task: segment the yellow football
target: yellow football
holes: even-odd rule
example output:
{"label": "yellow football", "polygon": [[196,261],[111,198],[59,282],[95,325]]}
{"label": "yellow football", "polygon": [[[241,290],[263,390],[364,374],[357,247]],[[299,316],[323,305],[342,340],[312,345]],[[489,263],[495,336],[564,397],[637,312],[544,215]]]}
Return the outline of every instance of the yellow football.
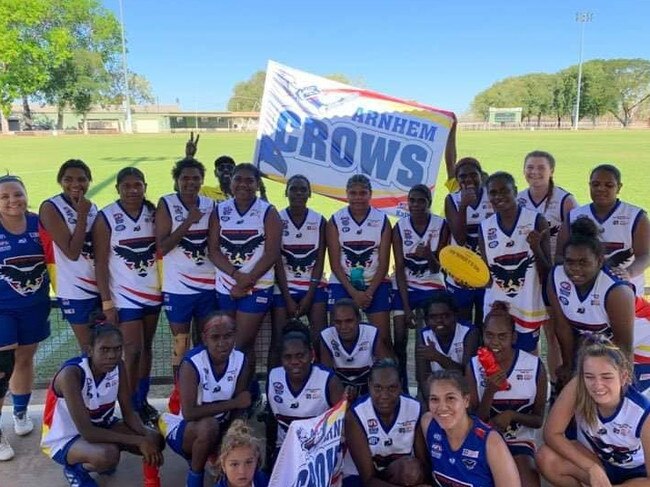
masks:
{"label": "yellow football", "polygon": [[465,286],[473,288],[482,288],[486,286],[490,279],[489,269],[481,257],[476,253],[465,247],[449,245],[440,250],[439,256],[440,266],[458,283]]}

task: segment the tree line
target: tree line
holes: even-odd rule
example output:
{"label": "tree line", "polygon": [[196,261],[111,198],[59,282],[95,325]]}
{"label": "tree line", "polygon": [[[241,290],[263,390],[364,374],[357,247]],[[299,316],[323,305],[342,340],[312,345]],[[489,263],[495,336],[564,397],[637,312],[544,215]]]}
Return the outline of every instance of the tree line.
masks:
{"label": "tree line", "polygon": [[[579,119],[594,119],[609,114],[613,115],[625,128],[636,118],[648,115],[650,111],[650,61],[643,59],[618,59],[602,60],[598,59],[583,63],[582,69]],[[539,126],[543,117],[555,119],[559,128],[562,120],[568,118],[573,121],[577,92],[578,66],[574,65],[553,74],[543,73],[535,73],[507,78],[497,82],[475,96],[471,105],[472,112],[487,121],[490,107],[504,108],[509,107],[522,107],[522,117],[530,122],[535,120]]]}
{"label": "tree line", "polygon": [[[27,129],[32,129],[34,125],[31,114],[30,101],[57,106],[57,129],[63,129],[63,113],[67,107],[82,116],[85,125],[86,116],[93,106],[119,106],[123,104],[124,83],[120,24],[112,12],[102,7],[99,0],[0,0],[0,107],[3,132],[7,130],[5,117],[9,115],[13,100],[22,99],[24,120]],[[128,79],[131,95],[135,103],[154,103],[150,83],[144,77],[133,72],[128,72]]]}

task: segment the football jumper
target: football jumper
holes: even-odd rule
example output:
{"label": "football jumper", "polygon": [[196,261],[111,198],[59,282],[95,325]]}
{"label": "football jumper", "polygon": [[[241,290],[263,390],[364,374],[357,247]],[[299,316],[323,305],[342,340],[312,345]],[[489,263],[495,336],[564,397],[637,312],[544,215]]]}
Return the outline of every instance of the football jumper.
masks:
{"label": "football jumper", "polygon": [[[219,245],[222,253],[234,267],[243,272],[249,272],[262,257],[264,253],[266,236],[264,227],[266,216],[272,205],[259,198],[255,199],[248,210],[239,214],[234,197],[218,204],[215,209],[220,226]],[[216,292],[228,295],[235,282],[234,278],[217,268],[216,273]],[[251,291],[266,290],[274,285],[274,269],[272,265],[255,284]]]}
{"label": "football jumper", "polygon": [[138,309],[148,306],[159,306],[162,301],[159,277],[157,270],[155,237],[154,228],[154,211],[143,204],[138,217],[134,219],[124,210],[119,201],[109,205],[100,211],[100,215],[104,218],[110,230],[109,279],[109,285],[113,302],[117,309]]}
{"label": "football jumper", "polygon": [[[307,214],[303,222],[294,222],[286,208],[279,213],[283,229],[281,248],[282,261],[286,276],[288,286],[290,293],[305,292],[309,290],[311,277],[318,256],[321,234],[321,226],[324,220],[320,214],[310,209],[307,210]],[[325,287],[325,282],[321,282],[319,287]]]}
{"label": "football jumper", "polygon": [[[633,235],[637,225],[645,211],[633,205],[617,200],[616,204],[605,218],[601,220],[594,214],[593,203],[573,209],[569,215],[569,222],[573,223],[576,219],[582,216],[588,217],[596,223],[600,231],[600,238],[603,243],[606,258],[610,266],[620,266],[627,269],[634,261]],[[629,281],[635,286],[637,296],[643,296],[645,283],[644,272]]]}
{"label": "football jumper", "polygon": [[496,214],[480,224],[486,255],[486,259],[492,279],[491,285],[486,289],[484,305],[484,316],[487,316],[493,302],[499,300],[509,303],[509,312],[515,320],[517,333],[517,347],[527,351],[535,351],[539,337],[539,330],[548,317],[542,294],[542,288],[535,264],[535,257],[526,239],[527,235],[535,229],[537,218],[541,216],[534,211],[519,207],[512,231],[507,232],[503,229],[500,217]]}
{"label": "football jumper", "polygon": [[453,451],[448,442],[446,433],[433,418],[426,433],[426,443],[428,448],[432,466],[432,477],[442,487],[494,487],[494,482],[488,462],[486,449],[488,436],[492,428],[475,417],[471,417],[473,424],[461,447]]}
{"label": "football jumper", "polygon": [[95,426],[108,428],[117,421],[114,413],[119,387],[119,367],[117,366],[96,382],[91,371],[89,360],[87,356],[83,355],[65,362],[54,377],[48,389],[43,416],[41,448],[48,456],[53,457],[66,446],[69,441],[80,434],[72,419],[64,397],[58,395],[53,386],[56,377],[64,368],[72,366],[77,367],[82,371],[81,383],[82,383],[81,395],[91,421]]}
{"label": "football jumper", "polygon": [[331,326],[324,329],[321,333],[321,338],[322,342],[326,347],[333,359],[335,373],[340,378],[344,385],[359,386],[364,386],[367,382],[368,374],[374,362],[373,355],[377,341],[378,331],[376,327],[368,324],[360,324],[357,339],[353,346],[349,349],[342,343],[335,327]]}
{"label": "football jumper", "polygon": [[[466,209],[466,242],[464,246],[480,254],[478,235],[480,230],[480,222],[491,216],[494,212],[491,206],[487,192],[484,188],[481,188],[476,206],[469,205]],[[460,206],[461,195],[460,191],[447,195],[457,212]],[[447,275],[446,282],[457,287],[464,287],[458,285],[451,276]],[[450,243],[453,245],[458,245],[452,234]]]}
{"label": "football jumper", "polygon": [[[376,273],[379,262],[379,249],[383,229],[389,224],[387,216],[381,211],[373,207],[369,208],[368,212],[363,220],[356,222],[350,213],[349,208],[345,207],[339,210],[332,216],[332,220],[338,231],[338,238],[341,249],[340,262],[343,270],[354,286],[356,281],[355,276],[359,273],[358,279],[363,280],[363,284],[367,287]],[[330,277],[330,283],[341,284],[333,272]]]}
{"label": "football jumper", "polygon": [[27,212],[26,217],[26,231],[21,234],[14,234],[7,231],[0,223],[0,309],[6,309],[25,308],[49,302],[49,280],[44,257],[44,253],[38,230],[39,220],[37,215]]}
{"label": "football jumper", "polygon": [[[380,472],[386,469],[391,462],[401,457],[413,455],[416,430],[419,426],[421,407],[418,401],[406,395],[400,396],[393,424],[383,424],[376,411],[368,394],[358,399],[352,406],[352,412],[359,425],[365,433],[375,469]],[[343,470],[344,476],[359,474],[348,452],[344,460]]]}
{"label": "football jumper", "polygon": [[267,402],[278,423],[276,446],[278,448],[282,445],[290,423],[294,420],[311,418],[317,416],[333,406],[329,397],[328,385],[334,373],[330,370],[317,364],[312,364],[309,376],[300,390],[292,391],[283,367],[276,367],[270,371],[267,383]]}
{"label": "football jumper", "polygon": [[576,415],[578,435],[578,441],[595,453],[599,458],[612,482],[618,484],[624,479],[639,476],[645,476],[646,472],[643,449],[641,441],[641,430],[650,410],[650,401],[633,387],[629,385],[618,408],[610,417],[603,418],[598,413],[596,426],[589,427],[580,416]]}
{"label": "football jumper", "polygon": [[[191,225],[185,235],[176,246],[162,257],[162,288],[163,292],[178,294],[193,294],[214,289],[215,277],[215,269],[207,254],[208,222],[215,205],[210,198],[203,196],[198,196],[197,206],[203,215],[199,221]],[[171,219],[171,232],[175,231],[188,217],[189,210],[176,193],[161,197]]]}
{"label": "football jumper", "polygon": [[[245,365],[245,357],[243,353],[235,349],[232,350],[228,358],[224,371],[221,375],[217,374],[213,367],[207,348],[202,345],[187,352],[182,361],[191,365],[198,379],[197,390],[197,405],[220,402],[232,399],[235,395],[237,383]],[[165,427],[165,435],[170,434],[183,420],[182,409],[179,415],[165,414],[162,417]],[[221,412],[214,417],[222,423],[230,417],[230,412]]]}
{"label": "football jumper", "polygon": [[[504,391],[498,391],[494,394],[490,412],[490,418],[508,410],[512,410],[522,414],[528,414],[532,413],[537,391],[537,381],[540,371],[540,359],[524,351],[515,349],[515,356],[511,367],[507,375],[507,380],[510,385],[509,389]],[[516,447],[523,447],[532,454],[535,450],[536,429],[516,423],[511,423],[507,429],[502,435],[514,455],[523,452]],[[478,398],[481,400],[485,392],[487,384],[487,376],[477,357],[473,357],[471,361],[471,368],[477,387]]]}
{"label": "football jumper", "polygon": [[[457,363],[461,364],[462,362],[465,346],[465,340],[471,328],[470,326],[457,322],[455,328],[454,334],[450,343],[447,349],[439,342],[437,337],[433,331],[427,327],[422,328],[420,331],[422,343],[426,345],[432,345],[440,353]],[[434,361],[430,361],[431,372],[443,370],[442,366]]]}
{"label": "football jumper", "polygon": [[554,185],[550,199],[547,195],[540,201],[536,203],[532,198],[529,189],[519,192],[517,196],[517,200],[520,206],[537,212],[543,215],[549,224],[550,228],[549,234],[551,250],[551,256],[555,256],[558,234],[564,220],[562,210],[566,199],[572,195],[562,188]]}
{"label": "football jumper", "polygon": [[415,256],[416,248],[422,243],[429,246],[434,253],[438,248],[442,231],[446,224],[445,220],[436,215],[430,214],[428,223],[423,233],[419,233],[413,226],[409,216],[401,218],[395,225],[402,244],[406,281],[409,291],[416,290],[431,291],[445,288],[443,272],[432,273],[429,267],[429,262]]}
{"label": "football jumper", "polygon": [[[81,252],[77,260],[70,260],[55,242],[51,234],[40,224],[39,230],[45,253],[45,257],[53,289],[57,298],[78,300],[97,298],[99,294],[97,288],[95,274],[94,257],[92,247],[92,240],[91,229],[98,212],[97,206],[93,203],[87,216],[84,241]],[[61,193],[47,200],[58,212],[71,234],[75,231],[77,223],[77,211],[65,198]]]}

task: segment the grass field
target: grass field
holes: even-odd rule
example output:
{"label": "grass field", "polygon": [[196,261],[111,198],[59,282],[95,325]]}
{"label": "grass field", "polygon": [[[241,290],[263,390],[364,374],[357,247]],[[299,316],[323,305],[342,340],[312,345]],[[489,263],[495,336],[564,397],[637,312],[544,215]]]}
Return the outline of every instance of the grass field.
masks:
{"label": "grass field", "polygon": [[[94,179],[88,196],[101,207],[115,199],[115,174],[124,166],[137,166],[146,174],[148,182],[148,198],[155,202],[159,196],[172,191],[171,167],[176,160],[182,157],[187,136],[183,134],[160,135],[25,137],[0,137],[0,170],[20,175],[26,183],[32,208],[36,211],[41,201],[59,191],[56,181],[56,173],[61,163],[70,158],[81,158],[91,166]],[[522,167],[524,154],[536,148],[552,152],[557,160],[556,183],[575,194],[580,203],[589,201],[587,181],[590,169],[601,162],[613,162],[622,170],[624,186],[621,197],[629,202],[650,209],[650,131],[528,132],[460,132],[458,137],[458,157],[469,155],[479,158],[487,172],[502,170],[512,172],[523,187]],[[201,134],[197,157],[208,166],[207,184],[213,185],[212,162],[218,155],[229,154],[239,161],[250,161],[253,154],[254,134]],[[37,374],[40,383],[50,377],[60,362],[75,352],[76,343],[70,330],[55,310],[52,337],[41,347],[37,360]],[[168,327],[161,325],[156,341],[156,375],[169,376],[170,349]],[[318,211],[328,216],[342,204],[314,195],[311,205]],[[280,208],[286,204],[281,185],[269,181],[267,185],[270,200]],[[440,214],[446,189],[442,186],[446,176],[440,172],[433,210]]]}

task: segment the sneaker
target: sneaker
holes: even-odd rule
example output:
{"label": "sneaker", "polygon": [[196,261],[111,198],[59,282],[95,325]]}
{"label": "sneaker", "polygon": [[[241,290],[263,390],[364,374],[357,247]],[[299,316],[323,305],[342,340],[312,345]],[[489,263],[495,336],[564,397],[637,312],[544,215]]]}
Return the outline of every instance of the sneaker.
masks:
{"label": "sneaker", "polygon": [[14,456],[14,451],[13,449],[4,435],[0,429],[0,461],[6,461],[11,460]]}
{"label": "sneaker", "polygon": [[64,475],[66,479],[69,483],[71,487],[98,487],[97,482],[91,477],[89,473],[78,464],[78,465],[64,467]]}
{"label": "sneaker", "polygon": [[34,428],[34,425],[30,417],[27,413],[28,412],[24,412],[17,415],[15,414],[13,415],[14,423],[14,430],[16,435],[20,436],[24,436],[32,432]]}

